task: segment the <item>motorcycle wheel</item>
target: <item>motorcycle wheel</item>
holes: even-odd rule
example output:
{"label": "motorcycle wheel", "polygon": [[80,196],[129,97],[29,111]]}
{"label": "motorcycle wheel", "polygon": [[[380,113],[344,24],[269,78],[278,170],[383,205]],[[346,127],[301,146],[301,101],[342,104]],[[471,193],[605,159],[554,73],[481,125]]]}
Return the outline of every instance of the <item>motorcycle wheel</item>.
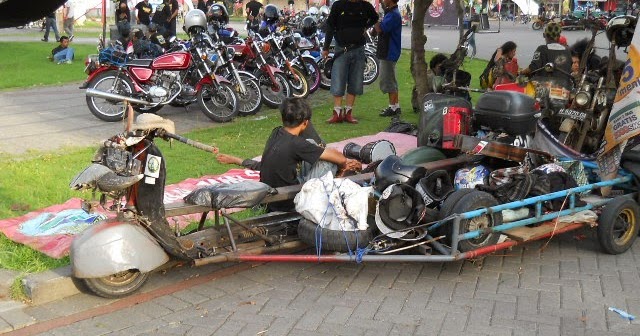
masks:
{"label": "motorcycle wheel", "polygon": [[533,22],[532,27],[533,30],[538,30],[542,29],[542,23],[538,21],[534,21],[536,22]]}
{"label": "motorcycle wheel", "polygon": [[379,72],[379,61],[374,56],[370,55],[366,55],[366,61],[364,75],[364,82],[362,82],[366,85],[372,84],[378,78]]}
{"label": "motorcycle wheel", "polygon": [[240,77],[244,85],[246,90],[244,94],[241,92],[240,88],[236,83],[235,77],[231,74],[226,78],[232,82],[238,98],[238,115],[245,116],[255,115],[262,107],[262,99],[263,99],[261,90],[257,80],[245,74],[240,73]]}
{"label": "motorcycle wheel", "polygon": [[292,67],[294,73],[287,73],[287,79],[289,84],[292,90],[291,91],[292,96],[298,98],[306,98],[309,94],[309,86],[305,76],[300,68],[296,67]]}
{"label": "motorcycle wheel", "polygon": [[[103,121],[112,122],[123,120],[126,116],[126,107],[122,101],[86,96],[86,102],[91,113]],[[133,89],[133,84],[129,78],[121,75],[118,81],[118,87],[112,90],[112,87],[117,75],[117,71],[112,70],[101,73],[97,76],[88,84],[88,88],[128,96],[132,95]],[[141,113],[155,113],[164,106],[161,105],[149,107],[132,104],[134,110]]]}
{"label": "motorcycle wheel", "polygon": [[221,123],[232,121],[238,114],[238,100],[234,90],[230,84],[226,83],[220,83],[212,85],[206,85],[198,92],[197,99],[199,105],[203,113],[213,121]]}
{"label": "motorcycle wheel", "polygon": [[291,97],[291,89],[286,78],[282,74],[278,73],[274,74],[275,82],[276,80],[275,86],[271,81],[268,75],[261,71],[255,76],[258,78],[261,91],[263,95],[264,103],[271,108],[278,108],[281,103],[287,98]]}
{"label": "motorcycle wheel", "polygon": [[321,79],[321,71],[319,65],[314,61],[307,59],[304,61],[304,65],[307,69],[305,77],[309,86],[309,94],[314,93],[320,87]]}
{"label": "motorcycle wheel", "polygon": [[319,87],[325,90],[329,90],[331,86],[331,78],[326,75],[325,68],[327,66],[327,62],[325,60],[321,60],[318,64],[320,71],[320,82]]}
{"label": "motorcycle wheel", "polygon": [[128,270],[100,278],[95,278],[81,279],[90,291],[99,296],[106,298],[120,298],[131,294],[136,291],[145,283],[149,276],[149,273],[143,273],[137,270]]}

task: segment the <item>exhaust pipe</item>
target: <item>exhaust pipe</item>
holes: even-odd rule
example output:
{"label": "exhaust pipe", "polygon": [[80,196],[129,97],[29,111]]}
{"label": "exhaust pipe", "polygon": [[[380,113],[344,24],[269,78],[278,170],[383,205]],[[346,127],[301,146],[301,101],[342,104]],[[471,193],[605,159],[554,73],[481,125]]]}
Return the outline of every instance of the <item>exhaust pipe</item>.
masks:
{"label": "exhaust pipe", "polygon": [[121,101],[126,101],[130,103],[142,105],[153,105],[153,103],[143,100],[139,99],[118,94],[106,92],[90,88],[86,90],[86,95],[92,97],[107,99]]}

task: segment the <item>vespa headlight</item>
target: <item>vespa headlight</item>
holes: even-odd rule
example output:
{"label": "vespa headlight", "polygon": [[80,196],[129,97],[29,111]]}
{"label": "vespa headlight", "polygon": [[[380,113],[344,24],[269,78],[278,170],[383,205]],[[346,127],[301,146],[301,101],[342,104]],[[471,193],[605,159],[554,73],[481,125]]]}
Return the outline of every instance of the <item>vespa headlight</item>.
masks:
{"label": "vespa headlight", "polygon": [[590,93],[587,91],[581,91],[576,94],[576,95],[574,99],[575,100],[575,104],[580,107],[584,107],[588,105],[590,103],[591,97]]}

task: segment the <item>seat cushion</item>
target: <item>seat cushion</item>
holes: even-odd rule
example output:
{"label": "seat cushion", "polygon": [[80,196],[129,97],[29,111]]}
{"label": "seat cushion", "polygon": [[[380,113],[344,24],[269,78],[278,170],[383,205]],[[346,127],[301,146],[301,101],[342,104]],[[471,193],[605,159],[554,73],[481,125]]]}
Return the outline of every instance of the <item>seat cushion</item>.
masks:
{"label": "seat cushion", "polygon": [[276,193],[276,190],[261,182],[248,180],[237,183],[223,183],[199,188],[193,191],[183,199],[186,203],[210,207],[214,209],[235,208],[250,208],[260,203],[267,195]]}

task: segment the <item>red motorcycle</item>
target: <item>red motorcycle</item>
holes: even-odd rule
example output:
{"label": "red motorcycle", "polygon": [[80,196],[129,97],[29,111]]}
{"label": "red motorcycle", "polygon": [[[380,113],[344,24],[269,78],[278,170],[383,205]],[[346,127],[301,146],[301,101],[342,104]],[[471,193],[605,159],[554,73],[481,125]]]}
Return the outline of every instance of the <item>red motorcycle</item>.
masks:
{"label": "red motorcycle", "polygon": [[284,72],[276,67],[269,64],[264,55],[271,51],[271,45],[267,42],[258,41],[250,35],[242,44],[230,45],[235,51],[234,61],[240,63],[239,68],[253,73],[257,77],[263,96],[263,102],[271,108],[277,108],[286,98],[291,97],[292,91]]}
{"label": "red motorcycle", "polygon": [[122,102],[125,98],[137,112],[155,113],[167,104],[181,104],[197,102],[206,116],[217,122],[229,122],[238,114],[238,99],[229,81],[223,77],[214,75],[214,69],[210,68],[206,61],[208,56],[206,52],[207,44],[213,44],[207,34],[203,31],[194,35],[192,40],[183,44],[174,44],[169,52],[154,59],[130,59],[126,53],[113,47],[102,49],[99,56],[99,65],[87,66],[89,76],[84,87],[87,87],[86,102],[91,112],[100,119],[111,122],[125,119],[125,107]]}

